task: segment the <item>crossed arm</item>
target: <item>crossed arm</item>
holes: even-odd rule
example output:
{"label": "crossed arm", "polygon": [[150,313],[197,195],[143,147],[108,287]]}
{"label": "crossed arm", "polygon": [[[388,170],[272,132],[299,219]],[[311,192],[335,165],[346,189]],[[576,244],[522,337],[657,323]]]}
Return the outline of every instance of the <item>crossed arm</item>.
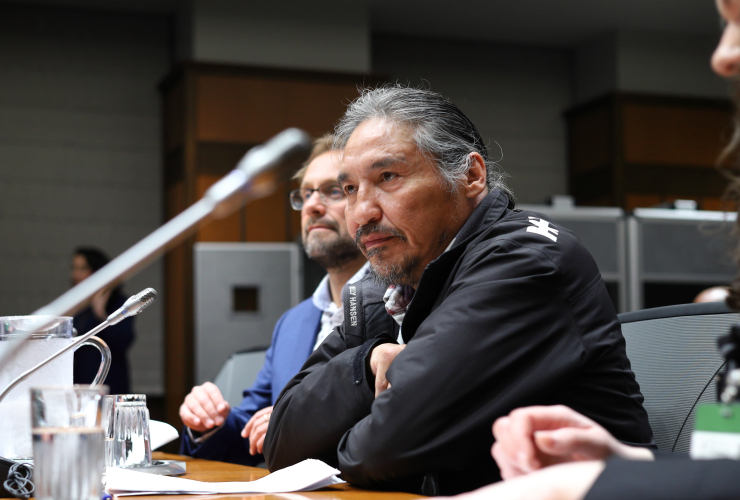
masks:
{"label": "crossed arm", "polygon": [[518,409],[496,420],[493,426],[493,433],[496,440],[492,448],[492,454],[500,469],[503,481],[457,497],[457,500],[529,500],[535,498],[542,500],[582,500],[605,469],[605,459],[616,456],[632,460],[654,460],[654,455],[649,449],[624,445],[597,423],[567,407],[559,406],[536,406]]}
{"label": "crossed arm", "polygon": [[644,448],[631,447],[617,441],[602,427],[566,406],[521,408],[494,422],[493,430],[496,440],[492,452],[501,469],[504,481],[458,496],[456,500],[529,500],[535,498],[542,500],[668,500],[726,500],[740,498],[740,483],[736,479],[740,471],[740,460],[691,460],[684,456],[655,460],[652,452]]}

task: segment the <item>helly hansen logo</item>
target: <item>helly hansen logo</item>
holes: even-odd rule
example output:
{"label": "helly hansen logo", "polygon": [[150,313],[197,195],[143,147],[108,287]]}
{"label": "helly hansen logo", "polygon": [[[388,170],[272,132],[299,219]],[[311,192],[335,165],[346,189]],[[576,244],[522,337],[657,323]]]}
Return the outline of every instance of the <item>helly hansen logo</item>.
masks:
{"label": "helly hansen logo", "polygon": [[550,239],[554,242],[556,242],[559,231],[549,226],[549,222],[548,221],[530,216],[528,221],[533,225],[528,227],[527,228],[527,232],[530,232],[542,235]]}
{"label": "helly hansen logo", "polygon": [[356,286],[351,286],[350,284],[349,289],[349,295],[350,307],[349,311],[350,317],[350,323],[353,327],[357,326],[357,303],[356,290]]}

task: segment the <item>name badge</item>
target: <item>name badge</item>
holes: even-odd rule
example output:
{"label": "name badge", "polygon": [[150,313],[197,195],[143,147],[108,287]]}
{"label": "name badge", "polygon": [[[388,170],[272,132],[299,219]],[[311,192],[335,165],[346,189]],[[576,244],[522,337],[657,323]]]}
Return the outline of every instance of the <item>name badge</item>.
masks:
{"label": "name badge", "polygon": [[740,404],[706,404],[697,407],[695,429],[691,437],[690,457],[694,459],[717,459],[721,458],[740,459]]}

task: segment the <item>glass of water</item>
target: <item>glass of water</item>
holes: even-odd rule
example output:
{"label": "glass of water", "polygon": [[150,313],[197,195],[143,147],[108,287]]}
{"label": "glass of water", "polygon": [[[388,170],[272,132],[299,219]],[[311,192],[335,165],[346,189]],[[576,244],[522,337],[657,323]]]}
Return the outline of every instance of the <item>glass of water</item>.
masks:
{"label": "glass of water", "polygon": [[37,388],[31,389],[32,434],[34,465],[35,498],[39,500],[99,500],[104,462],[103,430],[101,426],[102,400],[107,391],[106,385],[94,388],[84,385]]}
{"label": "glass of water", "polygon": [[111,417],[112,421],[111,438],[109,445],[112,449],[107,454],[106,465],[116,467],[147,466],[152,464],[149,425],[149,414],[146,404],[146,396],[142,394],[114,395]]}

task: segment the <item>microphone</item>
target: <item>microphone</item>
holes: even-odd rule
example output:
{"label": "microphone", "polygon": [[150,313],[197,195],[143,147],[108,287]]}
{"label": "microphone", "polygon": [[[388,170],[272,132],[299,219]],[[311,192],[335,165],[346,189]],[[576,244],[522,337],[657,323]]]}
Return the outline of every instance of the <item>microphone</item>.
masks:
{"label": "microphone", "polygon": [[[50,303],[33,313],[35,315],[60,316],[72,314],[98,291],[114,282],[119,282],[132,275],[164,252],[183,240],[197,228],[199,224],[211,218],[222,218],[230,214],[250,200],[269,195],[276,189],[283,178],[287,178],[293,167],[309,154],[311,141],[309,135],[298,129],[293,128],[285,130],[262,145],[256,146],[248,151],[234,170],[210,187],[201,199],[130,248],[92,275]],[[10,345],[0,357],[0,372],[4,369],[9,360],[31,336],[31,331]]]}
{"label": "microphone", "polygon": [[[109,326],[117,324],[124,319],[138,314],[156,300],[157,292],[152,288],[147,288],[126,300],[123,306],[107,317],[107,319],[97,326],[36,365],[28,370],[22,373],[7,386],[0,395],[0,402],[5,398],[10,391],[36,371],[71,349],[75,349],[79,345]],[[106,373],[101,376],[100,380],[105,380]]]}
{"label": "microphone", "polygon": [[152,288],[148,288],[126,300],[126,302],[120,308],[109,315],[106,321],[109,326],[117,324],[124,319],[138,314],[141,312],[156,300],[157,292]]}

